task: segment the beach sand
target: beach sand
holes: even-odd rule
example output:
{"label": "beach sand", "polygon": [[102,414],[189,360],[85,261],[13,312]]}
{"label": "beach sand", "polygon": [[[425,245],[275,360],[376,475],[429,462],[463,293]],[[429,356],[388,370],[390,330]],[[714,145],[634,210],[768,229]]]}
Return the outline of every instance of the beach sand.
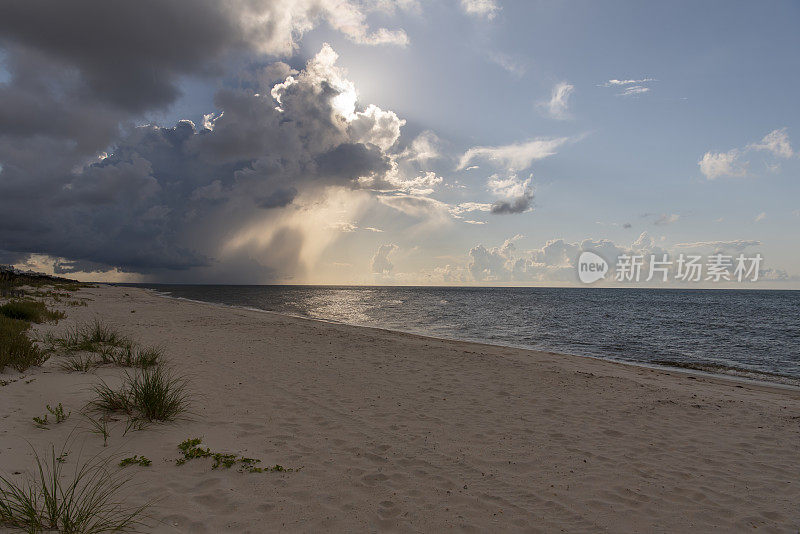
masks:
{"label": "beach sand", "polygon": [[[0,378],[11,381],[0,389],[0,473],[26,472],[32,468],[31,443],[38,451],[71,438],[72,450],[65,466],[96,453],[147,456],[153,465],[124,468],[136,477],[128,497],[133,504],[152,500],[146,532],[563,532],[797,532],[800,527],[800,391],[682,372],[651,369],[579,357],[444,340],[166,298],[139,288],[101,286],[79,291],[91,300],[86,307],[67,308],[68,318],[51,328],[55,331],[98,316],[143,343],[162,346],[172,367],[189,378],[194,396],[191,420],[152,426],[123,436],[124,422],[115,423],[107,449],[99,437],[88,432],[78,412],[92,398],[90,387],[102,379],[116,384],[123,370],[104,367],[90,373],[66,373],[58,368],[58,357],[21,375],[8,371]],[[194,460],[176,467],[177,443],[196,436],[213,449],[262,459],[263,464],[303,469],[292,472],[245,473],[211,468],[211,460]],[[66,422],[41,430],[31,420],[59,401],[73,414]]]}

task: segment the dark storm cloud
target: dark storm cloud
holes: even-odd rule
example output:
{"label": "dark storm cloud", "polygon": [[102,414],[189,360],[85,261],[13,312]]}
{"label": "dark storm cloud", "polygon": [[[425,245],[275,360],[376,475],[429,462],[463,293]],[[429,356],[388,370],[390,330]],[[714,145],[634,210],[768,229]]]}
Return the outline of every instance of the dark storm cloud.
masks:
{"label": "dark storm cloud", "polygon": [[368,146],[362,143],[345,143],[334,148],[319,156],[316,160],[319,173],[343,181],[351,180],[353,176],[369,176],[375,173],[381,174],[390,170],[390,162],[377,146],[373,145]]}
{"label": "dark storm cloud", "polygon": [[[141,273],[215,266],[215,258],[235,230],[256,222],[265,214],[291,205],[303,191],[310,192],[329,186],[360,187],[360,177],[381,180],[390,169],[389,158],[371,139],[368,131],[359,131],[357,140],[332,100],[349,88],[334,65],[337,56],[327,45],[305,70],[283,83],[274,98],[266,87],[257,92],[250,90],[221,90],[216,98],[219,114],[200,129],[189,121],[180,121],[173,127],[143,126],[129,129],[116,140],[110,154],[92,158],[80,152],[75,142],[53,136],[0,137],[0,209],[5,215],[0,221],[0,249],[50,255],[70,259],[58,265],[59,272],[73,272],[83,265],[96,272],[98,263]],[[267,264],[255,262],[263,271],[288,275],[297,267],[304,236],[295,229],[279,227],[264,248],[274,260]],[[243,252],[232,256],[232,272],[253,267],[253,259]],[[376,134],[385,143],[385,131]]]}
{"label": "dark storm cloud", "polygon": [[258,206],[265,209],[284,207],[291,203],[297,195],[297,189],[293,187],[279,189],[257,200]]}
{"label": "dark storm cloud", "polygon": [[171,102],[178,94],[176,82],[179,75],[208,72],[225,53],[247,46],[243,35],[225,4],[216,0],[139,0],[135,2],[113,2],[93,0],[72,0],[68,2],[41,0],[6,0],[0,9],[0,42],[13,44],[45,55],[61,68],[76,69],[85,88],[85,95],[129,111],[138,112]]}
{"label": "dark storm cloud", "polygon": [[496,214],[513,214],[522,213],[530,209],[533,201],[533,193],[529,190],[517,197],[509,199],[499,200],[493,203],[491,207],[491,213]]}
{"label": "dark storm cloud", "polygon": [[[387,138],[373,139],[363,127],[357,136],[349,132],[343,115],[335,112],[331,100],[349,88],[335,67],[336,53],[326,46],[308,71],[299,72],[273,58],[294,52],[299,37],[322,20],[357,44],[405,44],[404,32],[379,29],[371,34],[358,4],[339,0],[141,0],[129,3],[100,0],[7,0],[0,3],[0,69],[8,74],[0,85],[0,248],[4,258],[18,258],[20,254],[39,253],[69,259],[55,266],[63,272],[106,265],[129,271],[185,270],[200,266],[216,267],[218,250],[235,229],[291,205],[302,192],[329,185],[356,185],[360,174],[377,177],[386,171],[385,157],[374,145],[384,146]],[[185,120],[172,127],[132,126],[147,112],[165,109],[178,98],[182,79],[236,74],[225,70],[251,62],[271,64],[238,76],[245,90],[220,90],[215,98],[216,115],[199,128]],[[280,229],[273,238],[276,261],[295,266],[302,237]],[[259,265],[267,273],[272,268],[241,254],[231,272]],[[275,82],[284,82],[277,94],[282,110],[270,92]],[[355,158],[350,162],[341,161],[347,153]]]}

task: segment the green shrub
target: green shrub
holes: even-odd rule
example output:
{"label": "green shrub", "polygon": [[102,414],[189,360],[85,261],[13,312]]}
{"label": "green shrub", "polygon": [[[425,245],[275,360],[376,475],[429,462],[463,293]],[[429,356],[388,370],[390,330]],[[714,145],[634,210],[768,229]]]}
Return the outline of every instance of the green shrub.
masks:
{"label": "green shrub", "polygon": [[12,300],[0,306],[0,314],[9,318],[38,323],[41,323],[46,321],[55,322],[67,316],[63,313],[55,310],[48,309],[44,302],[31,300]]}
{"label": "green shrub", "polygon": [[27,336],[30,323],[0,315],[0,373],[7,365],[21,372],[31,367],[40,365],[47,360],[47,355]]}

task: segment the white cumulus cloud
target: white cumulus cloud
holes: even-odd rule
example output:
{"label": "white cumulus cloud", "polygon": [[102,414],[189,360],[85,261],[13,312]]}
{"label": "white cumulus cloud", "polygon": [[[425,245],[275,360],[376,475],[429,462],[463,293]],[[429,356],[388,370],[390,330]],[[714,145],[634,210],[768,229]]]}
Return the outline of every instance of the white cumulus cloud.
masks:
{"label": "white cumulus cloud", "polygon": [[[791,158],[795,153],[791,145],[787,132],[787,128],[783,128],[774,130],[763,137],[760,142],[750,143],[743,149],[734,148],[725,152],[708,151],[698,163],[702,174],[711,180],[721,177],[742,177],[747,175],[749,162],[742,160],[747,152],[759,151],[766,152],[775,157],[786,158]],[[780,171],[780,165],[776,163],[765,162],[766,167],[773,172]]]}
{"label": "white cumulus cloud", "polygon": [[747,162],[740,161],[741,152],[737,149],[733,149],[726,152],[706,152],[703,157],[698,163],[702,174],[710,180],[725,176],[734,177],[741,177],[747,175]]}
{"label": "white cumulus cloud", "polygon": [[490,20],[494,19],[500,8],[495,0],[461,0],[461,8],[466,14],[479,17],[484,17]]}

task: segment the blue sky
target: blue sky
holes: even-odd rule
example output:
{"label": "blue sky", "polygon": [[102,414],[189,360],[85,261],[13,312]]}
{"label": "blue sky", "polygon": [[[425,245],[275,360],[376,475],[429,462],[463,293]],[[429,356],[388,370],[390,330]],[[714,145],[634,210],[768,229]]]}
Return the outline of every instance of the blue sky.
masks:
{"label": "blue sky", "polygon": [[[399,188],[338,206],[338,225],[351,225],[321,245],[300,272],[281,281],[336,283],[497,283],[530,284],[569,283],[563,272],[551,277],[540,268],[514,276],[510,264],[523,257],[538,265],[548,242],[561,239],[566,245],[609,240],[620,248],[631,247],[645,231],[651,250],[674,252],[691,243],[708,243],[706,252],[742,250],[761,253],[777,287],[797,287],[800,270],[797,229],[800,219],[800,161],[798,153],[800,66],[800,5],[795,2],[523,2],[480,0],[441,2],[374,2],[361,5],[367,27],[406,32],[407,43],[371,45],[360,43],[333,21],[321,20],[298,35],[292,53],[267,54],[251,51],[237,56],[214,75],[182,75],[180,81],[182,96],[166,107],[148,109],[135,122],[171,127],[182,118],[201,125],[203,114],[221,112],[213,97],[219,89],[247,87],[243,79],[278,60],[300,72],[327,44],[339,55],[336,64],[358,93],[357,110],[373,104],[405,121],[391,150],[398,155],[420,135],[434,135],[437,157],[409,163],[405,172],[434,172],[436,184],[424,191]],[[550,152],[513,165],[481,152],[464,166],[458,163],[474,147],[509,147],[537,140],[560,140]],[[489,210],[493,203],[522,196],[532,192],[532,202],[518,213],[496,214]],[[472,250],[481,244],[500,263],[479,273]],[[396,209],[402,195],[429,198],[426,210]],[[462,213],[452,208],[471,202],[484,207]],[[178,280],[180,273],[161,272],[150,277]],[[385,259],[387,269],[372,268]],[[260,279],[250,271],[247,282]]]}

